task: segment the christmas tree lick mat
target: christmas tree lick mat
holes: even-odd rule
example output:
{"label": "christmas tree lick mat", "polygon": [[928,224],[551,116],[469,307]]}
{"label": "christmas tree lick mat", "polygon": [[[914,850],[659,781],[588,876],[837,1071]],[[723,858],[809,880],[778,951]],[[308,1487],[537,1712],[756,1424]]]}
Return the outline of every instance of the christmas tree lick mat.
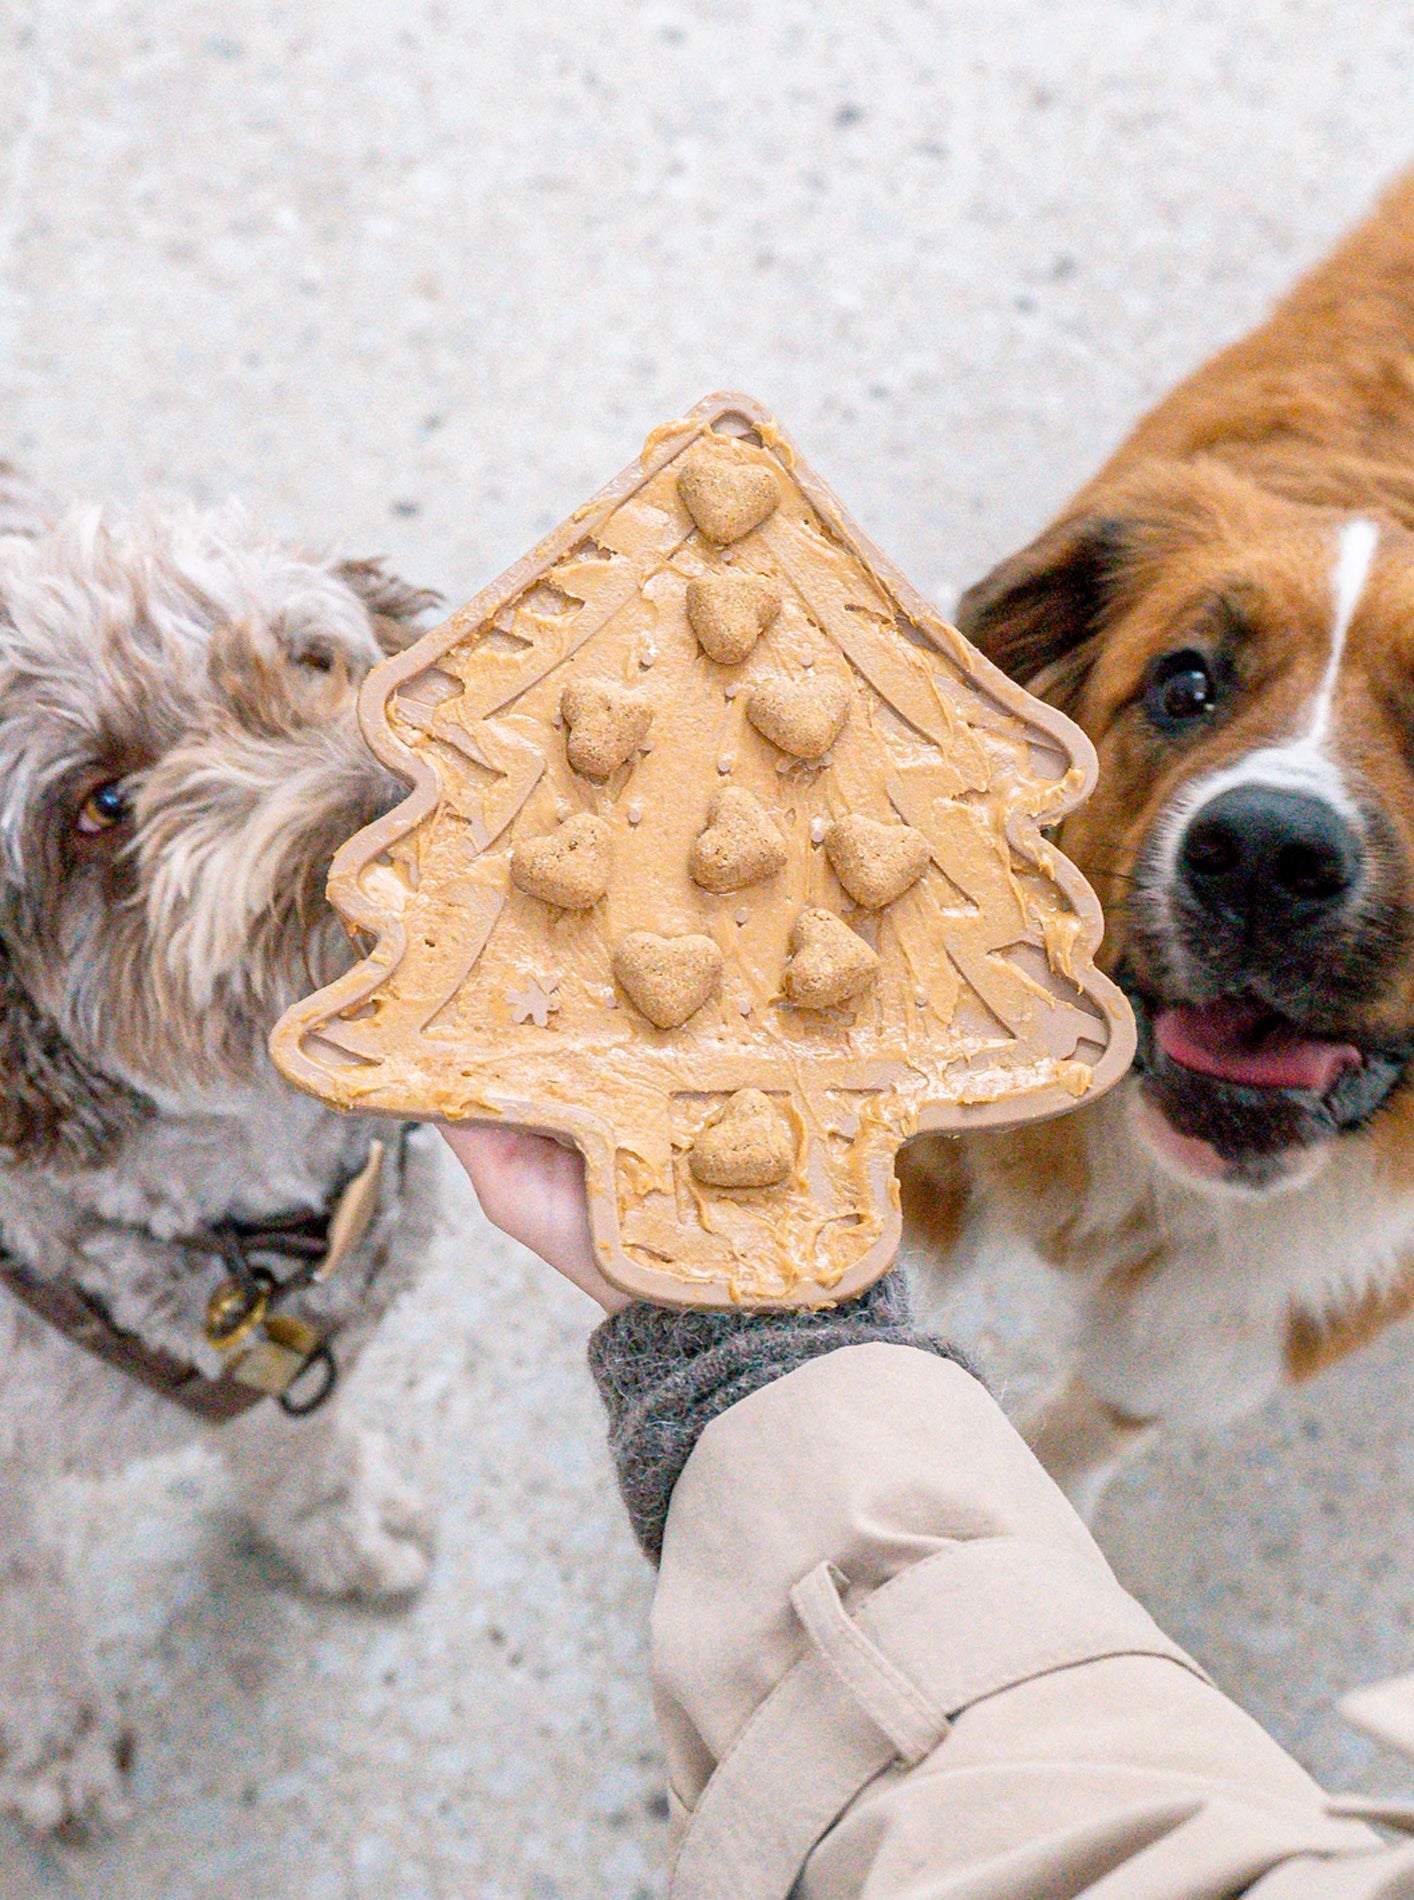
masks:
{"label": "christmas tree lick mat", "polygon": [[993,1128],[1060,1113],[1108,1087],[1130,1063],[1134,1028],[1122,996],[1092,964],[1103,921],[1087,884],[1042,834],[1090,791],[1096,759],[1079,729],[1005,678],[946,624],[869,543],[759,405],[727,394],[652,434],[640,459],[466,607],[369,676],[360,707],[376,755],[414,787],[407,801],[344,845],[330,873],[330,901],[372,949],[348,974],[285,1014],[271,1044],[286,1077],[341,1109],[522,1125],[570,1138],[584,1153],[596,1249],[607,1276],[631,1294],[677,1305],[816,1305],[854,1296],[888,1266],[899,1236],[894,1154],[915,1131]]}

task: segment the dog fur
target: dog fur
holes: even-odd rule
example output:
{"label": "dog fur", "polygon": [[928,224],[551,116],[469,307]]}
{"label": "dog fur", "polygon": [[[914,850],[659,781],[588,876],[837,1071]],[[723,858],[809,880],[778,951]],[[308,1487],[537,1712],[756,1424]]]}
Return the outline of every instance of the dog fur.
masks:
{"label": "dog fur", "polygon": [[[221,1265],[177,1244],[207,1223],[327,1207],[332,1189],[367,1157],[371,1127],[290,1092],[270,1066],[265,1040],[279,1010],[346,965],[351,951],[322,894],[336,845],[403,793],[366,752],[354,714],[358,682],[383,655],[406,644],[431,600],[372,563],[316,557],[258,535],[238,512],[149,507],[125,522],[84,507],[61,514],[8,468],[0,490],[0,1240],[31,1271],[80,1287],[121,1328],[219,1375],[221,1360],[201,1339],[204,1307]],[[372,1599],[406,1596],[425,1581],[431,1545],[427,1517],[378,1442],[331,1403],[306,1420],[291,1420],[270,1401],[215,1429],[69,1342],[0,1288],[0,1807],[36,1830],[77,1834],[122,1818],[127,1737],[88,1669],[80,1618],[57,1557],[35,1534],[35,1492],[55,1473],[100,1473],[204,1435],[228,1458],[249,1523],[309,1589]],[[419,1267],[435,1220],[434,1160],[416,1136],[392,1200],[323,1293],[341,1370]]]}
{"label": "dog fur", "polygon": [[[1076,1301],[1076,1356],[1070,1378],[1031,1423],[1032,1443],[1081,1505],[1092,1509],[1114,1464],[1164,1423],[1215,1425],[1247,1413],[1285,1383],[1311,1376],[1414,1307],[1414,472],[1414,175],[1279,305],[1271,320],[1200,370],[1148,416],[1050,528],[964,595],[962,630],[1010,674],[1074,716],[1096,744],[1101,768],[1097,794],[1059,830],[1059,843],[1099,891],[1109,920],[1103,961],[1134,997],[1141,1028],[1141,1064],[1108,1098],[1060,1122],[982,1141],[919,1141],[901,1163],[909,1252],[931,1297],[998,1243],[1023,1248],[1066,1276]],[[1228,788],[1262,788],[1344,843],[1350,858],[1308,917],[1294,897],[1288,933],[1253,900],[1241,942],[1195,902],[1188,857],[1194,824]],[[1163,1027],[1224,1010],[1270,1010],[1276,1043],[1340,1067],[1331,1087],[1238,1087],[1170,1059]],[[1169,721],[1163,683],[1185,665],[1186,710]]]}

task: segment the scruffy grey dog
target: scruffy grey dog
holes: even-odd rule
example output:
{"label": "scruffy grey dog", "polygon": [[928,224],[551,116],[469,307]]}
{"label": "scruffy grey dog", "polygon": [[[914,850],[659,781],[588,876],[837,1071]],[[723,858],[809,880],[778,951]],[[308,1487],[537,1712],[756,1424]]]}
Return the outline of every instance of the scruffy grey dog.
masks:
{"label": "scruffy grey dog", "polygon": [[[383,654],[406,644],[431,600],[372,563],[318,558],[259,537],[238,513],[153,508],[124,524],[88,508],[57,517],[13,470],[0,471],[0,1248],[39,1284],[76,1291],[114,1327],[215,1377],[225,1362],[202,1336],[207,1301],[224,1268],[199,1237],[213,1226],[324,1210],[369,1153],[371,1125],[335,1115],[280,1083],[265,1054],[268,1031],[281,1007],[346,966],[351,950],[322,893],[334,847],[401,794],[360,740],[353,706],[358,682]],[[410,1594],[424,1582],[431,1552],[426,1517],[376,1441],[330,1402],[306,1418],[289,1418],[272,1398],[213,1428],[73,1342],[0,1284],[0,1806],[34,1829],[79,1833],[122,1817],[127,1739],[88,1670],[80,1618],[57,1557],[35,1534],[35,1487],[53,1473],[102,1471],[206,1433],[227,1457],[251,1525],[310,1589],[373,1599]],[[386,1305],[415,1275],[434,1220],[433,1162],[421,1135],[406,1144],[373,1228],[320,1293],[344,1369]]]}

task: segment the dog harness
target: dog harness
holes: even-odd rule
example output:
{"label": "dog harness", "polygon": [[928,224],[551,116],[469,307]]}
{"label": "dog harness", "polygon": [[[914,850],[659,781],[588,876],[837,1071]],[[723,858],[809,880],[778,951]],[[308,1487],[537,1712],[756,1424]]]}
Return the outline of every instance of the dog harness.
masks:
{"label": "dog harness", "polygon": [[174,1243],[195,1255],[220,1258],[226,1273],[208,1300],[204,1335],[226,1362],[215,1378],[188,1361],[117,1326],[99,1301],[76,1286],[47,1279],[0,1248],[0,1284],[62,1335],[151,1390],[211,1423],[225,1423],[272,1395],[290,1416],[305,1416],[321,1406],[334,1389],[338,1374],[331,1328],[320,1329],[295,1311],[301,1289],[325,1283],[366,1237],[386,1203],[390,1186],[400,1185],[411,1124],[403,1124],[392,1143],[374,1139],[362,1167],[338,1180],[326,1208],[258,1220],[218,1222]]}

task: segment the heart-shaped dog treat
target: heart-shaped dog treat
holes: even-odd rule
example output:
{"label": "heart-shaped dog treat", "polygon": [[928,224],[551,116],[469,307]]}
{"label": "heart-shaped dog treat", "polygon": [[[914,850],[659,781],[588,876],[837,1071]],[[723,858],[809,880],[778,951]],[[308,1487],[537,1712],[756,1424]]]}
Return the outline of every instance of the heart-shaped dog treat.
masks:
{"label": "heart-shaped dog treat", "polygon": [[783,600],[779,586],[761,575],[725,571],[693,578],[686,588],[686,615],[699,644],[711,660],[723,665],[737,665],[748,657],[759,637],[778,615]]}
{"label": "heart-shaped dog treat", "polygon": [[717,545],[730,545],[761,524],[775,511],[780,498],[780,488],[770,468],[743,458],[724,445],[721,449],[704,442],[689,455],[677,479],[678,493],[701,533]]}
{"label": "heart-shaped dog treat", "polygon": [[679,1027],[718,992],[722,973],[722,954],[716,942],[706,935],[693,933],[668,938],[645,930],[627,934],[612,951],[612,970],[620,986],[643,1015],[662,1030]]}
{"label": "heart-shaped dog treat", "polygon": [[859,995],[875,981],[879,965],[878,955],[834,913],[816,908],[801,911],[788,938],[791,956],[784,969],[782,984],[785,995],[799,1007],[822,1010],[837,1007]]}
{"label": "heart-shaped dog treat", "polygon": [[545,903],[567,909],[589,908],[606,893],[611,867],[611,828],[606,821],[590,813],[580,813],[563,822],[549,835],[518,840],[511,851],[510,879],[518,889]]}
{"label": "heart-shaped dog treat", "polygon": [[702,889],[719,894],[737,890],[774,876],[786,862],[788,852],[785,839],[757,798],[746,789],[728,785],[715,793],[708,810],[708,823],[693,844],[689,857],[689,874]]}
{"label": "heart-shaped dog treat", "polygon": [[731,1096],[718,1119],[695,1138],[688,1154],[690,1171],[704,1185],[729,1189],[760,1188],[778,1185],[788,1177],[795,1160],[795,1144],[790,1128],[767,1094],[749,1087]]}
{"label": "heart-shaped dog treat", "polygon": [[931,859],[931,849],[923,833],[905,824],[880,822],[861,814],[852,814],[833,823],[824,835],[824,848],[841,886],[858,904],[871,909],[881,909],[896,900],[918,880]]}
{"label": "heart-shaped dog treat", "polygon": [[595,781],[604,781],[633,754],[646,735],[652,718],[652,707],[640,693],[604,680],[580,679],[567,684],[560,698],[559,712],[569,730],[566,747],[569,763],[575,771]]}
{"label": "heart-shaped dog treat", "polygon": [[794,680],[777,674],[760,682],[752,691],[747,706],[747,718],[760,733],[781,750],[801,760],[817,760],[829,750],[849,717],[850,691],[846,682],[833,674]]}

